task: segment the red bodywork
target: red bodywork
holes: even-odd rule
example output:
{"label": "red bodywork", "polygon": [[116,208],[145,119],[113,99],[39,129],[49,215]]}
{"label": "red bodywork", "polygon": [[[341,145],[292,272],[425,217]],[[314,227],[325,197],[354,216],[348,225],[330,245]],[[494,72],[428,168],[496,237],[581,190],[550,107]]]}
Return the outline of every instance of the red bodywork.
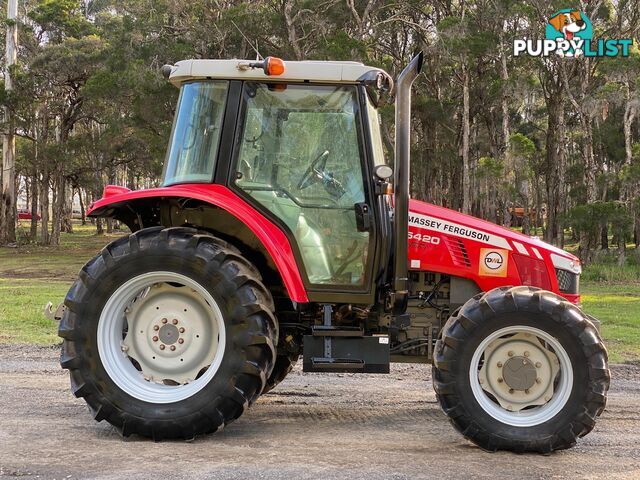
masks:
{"label": "red bodywork", "polygon": [[225,210],[243,222],[257,237],[263,244],[271,256],[278,269],[291,299],[297,302],[306,303],[308,298],[291,246],[286,236],[280,229],[227,187],[216,184],[183,184],[163,188],[132,191],[123,187],[111,186],[105,187],[103,198],[91,205],[87,214],[100,216],[104,208],[138,199],[157,197],[176,197],[197,199],[211,204]]}
{"label": "red bodywork", "polygon": [[[411,199],[409,209],[409,242],[408,259],[410,269],[437,272],[470,279],[484,292],[502,286],[531,285],[558,293],[573,303],[579,303],[579,295],[569,295],[559,291],[552,255],[568,264],[580,266],[577,257],[541,241],[479,219],[451,210]],[[227,187],[215,184],[183,184],[163,188],[133,191],[115,186],[107,186],[102,199],[91,205],[87,215],[102,216],[109,207],[114,207],[137,199],[157,197],[170,197],[193,198],[209,203],[225,210],[247,225],[263,244],[276,265],[291,299],[302,304],[309,300],[288,238],[278,227]]]}
{"label": "red bodywork", "polygon": [[568,264],[573,263],[579,269],[579,259],[567,252],[539,240],[456,211],[410,199],[409,212],[409,265],[411,270],[428,270],[471,279],[484,291],[503,286],[529,285],[539,287],[556,293],[577,304],[581,296],[563,293],[559,290],[552,255],[556,256],[556,261]]}

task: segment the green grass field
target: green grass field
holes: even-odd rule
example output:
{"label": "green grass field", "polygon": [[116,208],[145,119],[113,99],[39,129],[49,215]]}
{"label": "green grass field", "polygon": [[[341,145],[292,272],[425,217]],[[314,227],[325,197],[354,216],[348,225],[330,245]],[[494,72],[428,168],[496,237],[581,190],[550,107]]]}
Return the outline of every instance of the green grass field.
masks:
{"label": "green grass field", "polygon": [[[56,248],[25,245],[18,248],[0,248],[0,343],[27,343],[41,345],[53,345],[59,342],[56,332],[57,325],[45,318],[42,312],[48,300],[57,305],[63,298],[83,264],[92,257],[107,243],[121,235],[95,236],[93,226],[77,227],[73,235],[63,234],[62,245]],[[612,362],[640,362],[640,266],[634,265],[617,270],[614,265],[595,265],[585,271],[581,287],[584,310],[602,321],[602,333],[606,341]]]}

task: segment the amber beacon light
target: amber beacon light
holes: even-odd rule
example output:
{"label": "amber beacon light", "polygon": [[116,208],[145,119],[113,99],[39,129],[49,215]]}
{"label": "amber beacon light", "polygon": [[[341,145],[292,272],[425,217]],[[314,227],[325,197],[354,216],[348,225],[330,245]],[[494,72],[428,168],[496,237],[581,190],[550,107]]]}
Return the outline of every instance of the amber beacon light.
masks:
{"label": "amber beacon light", "polygon": [[271,76],[277,76],[283,74],[285,71],[285,63],[281,58],[273,57],[269,56],[264,59],[264,65],[263,69],[265,74]]}

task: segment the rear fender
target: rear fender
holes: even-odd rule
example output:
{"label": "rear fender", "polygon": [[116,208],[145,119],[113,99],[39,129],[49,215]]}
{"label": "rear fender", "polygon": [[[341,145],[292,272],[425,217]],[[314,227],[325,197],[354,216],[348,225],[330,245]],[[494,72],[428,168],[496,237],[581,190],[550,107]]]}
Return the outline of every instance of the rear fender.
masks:
{"label": "rear fender", "polygon": [[[241,224],[253,233],[276,267],[291,300],[300,303],[308,302],[307,294],[295,258],[290,242],[283,231],[231,190],[221,185],[209,184],[184,184],[167,187],[134,191],[121,187],[109,186],[105,187],[103,198],[92,204],[87,214],[91,217],[112,218],[123,222],[133,231],[152,226],[193,226],[207,228],[206,224],[199,224],[186,217],[181,210],[180,205],[186,207],[200,204],[223,210],[229,214],[234,223]],[[162,208],[169,202],[175,204],[179,205],[174,208]]]}

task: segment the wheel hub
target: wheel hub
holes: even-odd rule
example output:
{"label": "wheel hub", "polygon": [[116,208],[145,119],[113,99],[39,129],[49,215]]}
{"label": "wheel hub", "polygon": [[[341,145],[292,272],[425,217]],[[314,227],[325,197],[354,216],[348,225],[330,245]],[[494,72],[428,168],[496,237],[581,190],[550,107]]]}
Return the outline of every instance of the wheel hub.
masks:
{"label": "wheel hub", "polygon": [[146,381],[168,384],[186,384],[196,379],[200,373],[210,365],[215,355],[219,333],[211,319],[211,308],[205,300],[191,288],[172,284],[163,283],[144,290],[125,311],[128,329],[122,344],[123,352],[137,362]]}
{"label": "wheel hub", "polygon": [[172,345],[178,341],[179,337],[179,332],[177,327],[168,323],[159,329],[159,341],[166,345]]}
{"label": "wheel hub", "polygon": [[550,401],[554,393],[554,382],[559,372],[559,362],[557,356],[542,344],[536,336],[528,333],[518,333],[509,337],[495,339],[484,349],[484,362],[478,373],[478,380],[483,390],[492,395],[502,408],[514,412],[518,412],[528,407],[543,405]]}
{"label": "wheel hub", "polygon": [[530,389],[535,383],[537,376],[537,372],[533,363],[524,356],[517,356],[509,359],[504,365],[502,373],[504,381],[511,389],[523,391]]}

